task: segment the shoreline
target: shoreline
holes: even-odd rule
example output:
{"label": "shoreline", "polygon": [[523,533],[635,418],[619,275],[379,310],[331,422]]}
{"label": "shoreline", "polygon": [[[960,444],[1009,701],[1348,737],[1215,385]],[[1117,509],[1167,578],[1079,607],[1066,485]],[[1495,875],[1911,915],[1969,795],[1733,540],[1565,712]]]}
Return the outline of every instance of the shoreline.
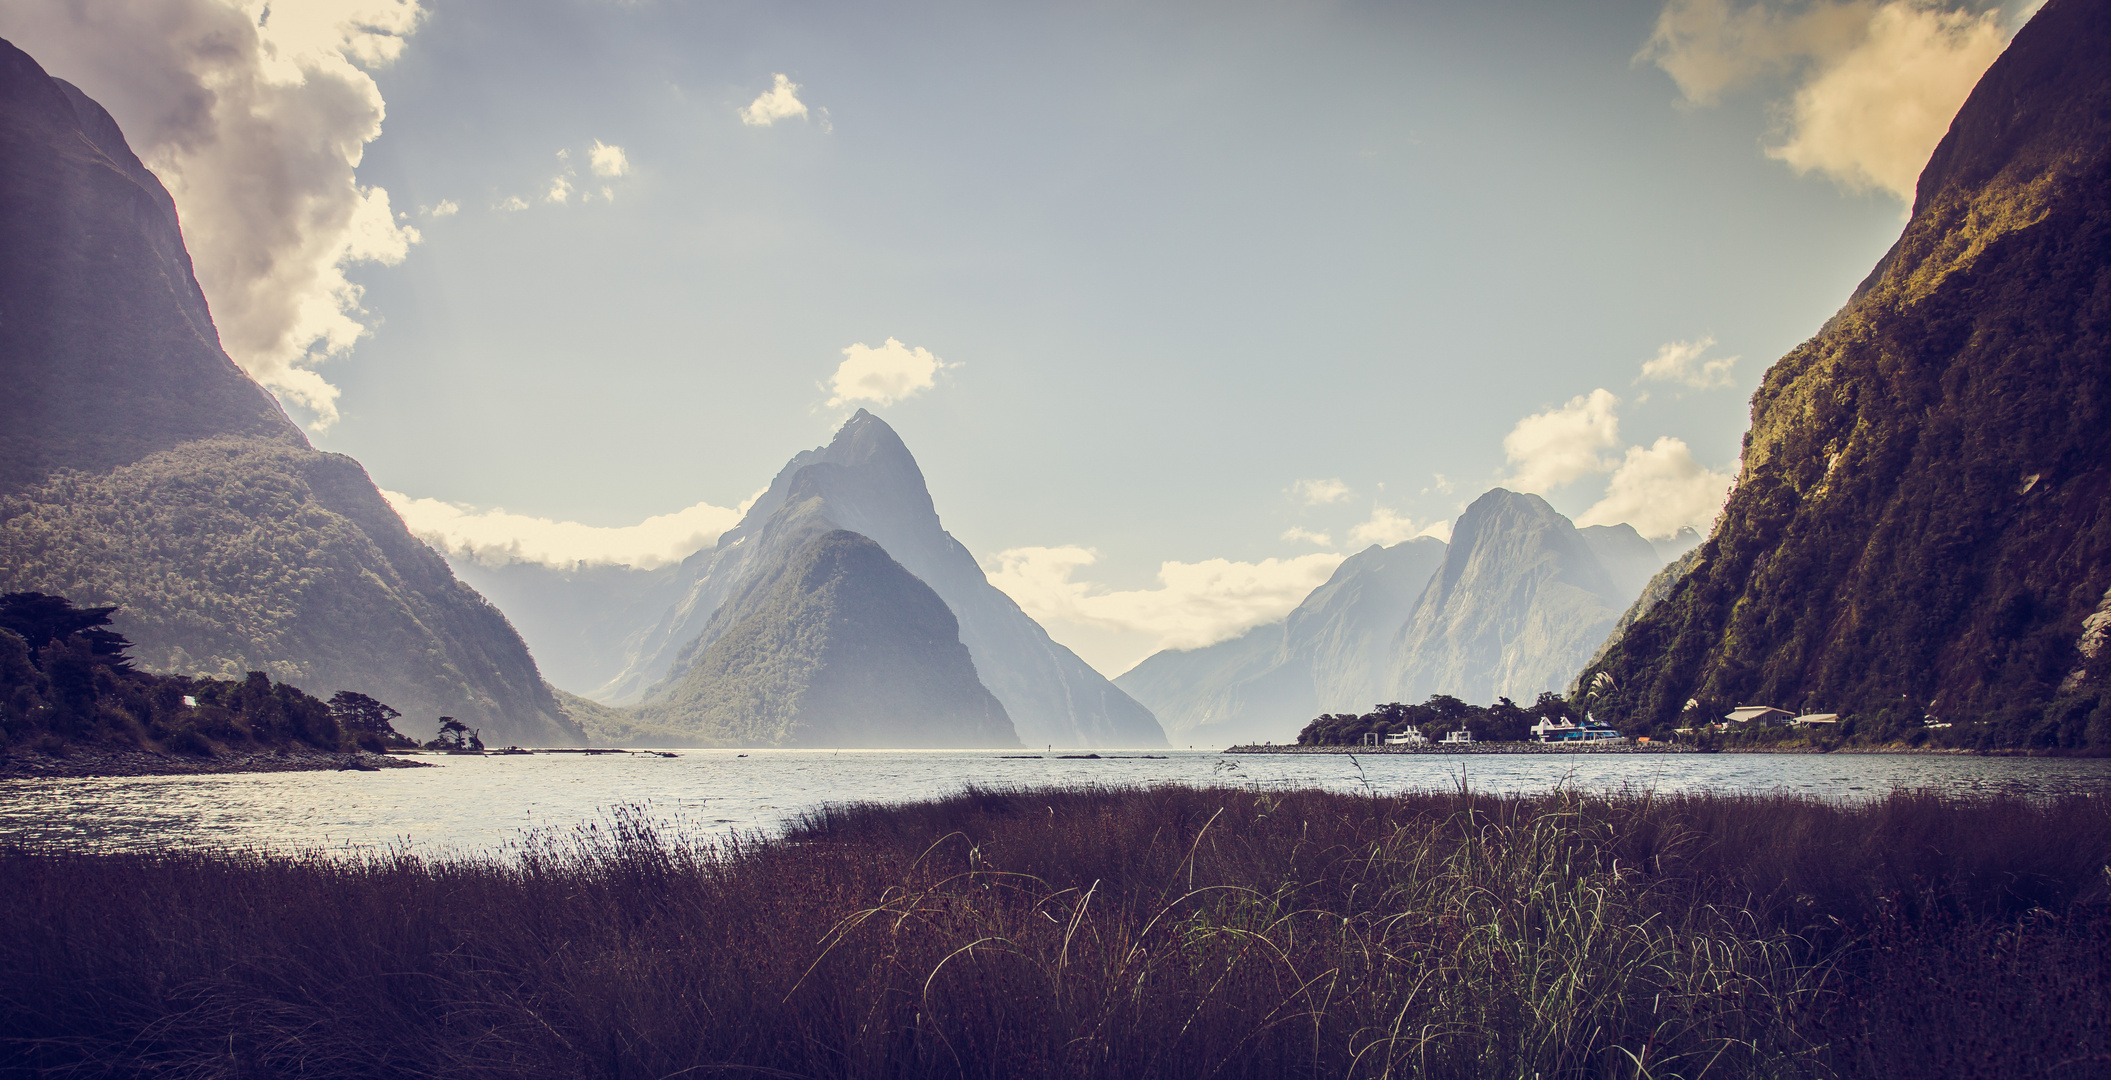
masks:
{"label": "shoreline", "polygon": [[1840,747],[1829,749],[1807,746],[1745,746],[1705,748],[1688,744],[1612,745],[1572,745],[1525,742],[1490,742],[1461,745],[1427,744],[1407,746],[1364,746],[1272,744],[1243,744],[1220,751],[1227,754],[1446,755],[1481,754],[1727,754],[1941,756],[2022,757],[2039,758],[2093,757],[2098,755],[2011,749],[1984,750],[1937,747]]}
{"label": "shoreline", "polygon": [[1233,746],[1221,752],[1231,754],[1447,755],[1488,754],[1626,754],[1703,753],[1701,748],[1683,744],[1615,745],[1598,745],[1525,742],[1484,742],[1468,744],[1449,744],[1433,743],[1413,745],[1369,746],[1270,744],[1248,744]]}
{"label": "shoreline", "polygon": [[31,751],[0,754],[0,781],[50,779],[201,775],[250,773],[349,771],[378,771],[382,769],[434,767],[432,763],[361,750],[356,752],[324,751],[312,748],[255,750],[200,757],[162,753],[137,748],[71,747],[63,757]]}

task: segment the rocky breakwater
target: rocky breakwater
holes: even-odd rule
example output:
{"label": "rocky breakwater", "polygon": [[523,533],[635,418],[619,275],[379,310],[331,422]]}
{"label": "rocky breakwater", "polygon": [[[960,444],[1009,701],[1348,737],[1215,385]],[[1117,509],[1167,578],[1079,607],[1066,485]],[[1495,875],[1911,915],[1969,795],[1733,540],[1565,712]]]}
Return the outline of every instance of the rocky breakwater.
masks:
{"label": "rocky breakwater", "polygon": [[315,771],[377,771],[381,769],[430,767],[432,763],[367,752],[331,752],[302,747],[220,752],[211,756],[170,754],[129,747],[72,746],[57,754],[23,749],[0,753],[0,779],[70,778]]}
{"label": "rocky breakwater", "polygon": [[1434,743],[1384,746],[1352,745],[1249,744],[1230,747],[1224,753],[1247,754],[1331,754],[1376,755],[1420,754],[1428,755],[1465,754],[1623,754],[1700,753],[1701,748],[1688,744],[1656,743],[1601,743],[1479,742],[1467,744]]}

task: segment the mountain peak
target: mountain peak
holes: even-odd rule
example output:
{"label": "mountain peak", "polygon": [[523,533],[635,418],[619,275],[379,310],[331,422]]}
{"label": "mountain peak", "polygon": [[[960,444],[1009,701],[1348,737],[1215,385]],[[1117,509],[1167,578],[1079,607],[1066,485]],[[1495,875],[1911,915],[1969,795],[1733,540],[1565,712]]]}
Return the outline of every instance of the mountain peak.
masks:
{"label": "mountain peak", "polygon": [[895,430],[879,417],[861,408],[840,427],[828,446],[819,451],[819,459],[835,464],[847,466],[862,466],[877,460],[906,464],[911,470],[916,468],[913,456]]}

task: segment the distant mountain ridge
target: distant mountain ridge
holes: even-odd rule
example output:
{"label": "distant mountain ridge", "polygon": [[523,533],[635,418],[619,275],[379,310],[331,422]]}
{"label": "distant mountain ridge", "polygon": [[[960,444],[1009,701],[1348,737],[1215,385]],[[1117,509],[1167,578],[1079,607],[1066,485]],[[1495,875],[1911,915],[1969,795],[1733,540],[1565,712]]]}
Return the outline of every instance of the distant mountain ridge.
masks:
{"label": "distant mountain ridge", "polygon": [[[818,524],[868,537],[899,565],[930,588],[952,612],[979,679],[998,700],[1025,744],[1076,747],[1161,747],[1167,739],[1151,713],[1062,646],[989,581],[971,553],[944,530],[914,457],[891,427],[862,408],[845,423],[828,445],[794,455],[733,529],[671,570],[657,571],[631,611],[646,618],[620,634],[621,650],[602,659],[612,674],[586,696],[619,706],[646,706],[639,721],[672,698],[694,665],[731,629],[756,593],[767,588],[772,568]],[[518,575],[538,604],[564,603],[568,584],[545,569]],[[625,585],[645,580],[632,570]],[[464,569],[473,576],[489,570]]]}
{"label": "distant mountain ridge", "polygon": [[1406,612],[1444,558],[1445,543],[1423,536],[1388,547],[1372,546],[1349,557],[1285,619],[1256,628],[1230,640],[1195,650],[1157,652],[1114,680],[1117,685],[1151,708],[1179,745],[1292,740],[1302,722],[1321,712],[1367,709],[1385,692],[1393,642]]}
{"label": "distant mountain ridge", "polygon": [[1896,244],[1820,333],[1772,366],[1755,395],[1739,480],[1717,526],[1685,573],[1592,666],[1617,685],[1599,711],[1634,726],[1675,724],[1692,701],[1703,714],[1742,701],[1844,713],[1870,734],[1915,732],[1927,716],[1964,723],[1988,721],[1987,745],[2111,746],[2111,656],[2101,628],[2111,624],[2111,469],[2103,437],[2111,419],[2111,5],[2101,0],[2051,0],[2021,29],[1968,97],[1919,179],[1913,214]]}
{"label": "distant mountain ridge", "polygon": [[0,592],[39,590],[86,604],[118,604],[115,627],[134,641],[142,667],[237,678],[253,668],[323,697],[338,689],[360,690],[404,711],[406,730],[431,730],[440,714],[456,716],[498,742],[574,743],[581,734],[559,711],[521,640],[497,611],[456,580],[436,554],[412,537],[355,460],[316,452],[274,399],[227,358],[193,276],[171,197],[131,152],[108,113],[11,45],[0,41],[0,383]]}
{"label": "distant mountain ridge", "polygon": [[1502,695],[1529,704],[1543,691],[1562,692],[1662,564],[1660,550],[1627,525],[1577,528],[1539,497],[1496,489],[1481,496],[1457,519],[1449,545],[1426,537],[1358,552],[1285,619],[1204,649],[1155,653],[1115,682],[1157,713],[1175,739],[1225,743],[1292,740],[1304,722],[1324,712],[1363,712],[1385,701],[1419,702],[1444,693],[1482,704]]}
{"label": "distant mountain ridge", "polygon": [[1391,701],[1418,702],[1440,692],[1481,704],[1500,696],[1528,702],[1544,691],[1563,692],[1652,574],[1655,551],[1629,526],[1602,527],[1598,532],[1581,531],[1538,496],[1494,489],[1481,496],[1458,518],[1445,559],[1407,617],[1393,650]]}

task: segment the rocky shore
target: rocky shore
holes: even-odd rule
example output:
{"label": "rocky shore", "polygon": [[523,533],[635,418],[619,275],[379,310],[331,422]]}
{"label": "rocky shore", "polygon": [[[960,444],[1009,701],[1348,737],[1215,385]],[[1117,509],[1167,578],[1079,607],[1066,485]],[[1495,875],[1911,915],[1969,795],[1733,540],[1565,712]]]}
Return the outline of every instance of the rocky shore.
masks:
{"label": "rocky shore", "polygon": [[1238,754],[1308,754],[1375,755],[1419,754],[1432,755],[1490,754],[1619,754],[1702,753],[1698,747],[1682,744],[1602,744],[1519,742],[1485,742],[1468,744],[1449,744],[1433,743],[1389,746],[1339,745],[1251,744],[1230,747],[1223,752]]}
{"label": "rocky shore", "polygon": [[0,779],[25,779],[318,771],[376,771],[380,769],[430,767],[432,763],[367,752],[328,752],[306,747],[236,751],[226,749],[213,756],[177,755],[131,747],[73,746],[58,756],[21,748],[0,753]]}

